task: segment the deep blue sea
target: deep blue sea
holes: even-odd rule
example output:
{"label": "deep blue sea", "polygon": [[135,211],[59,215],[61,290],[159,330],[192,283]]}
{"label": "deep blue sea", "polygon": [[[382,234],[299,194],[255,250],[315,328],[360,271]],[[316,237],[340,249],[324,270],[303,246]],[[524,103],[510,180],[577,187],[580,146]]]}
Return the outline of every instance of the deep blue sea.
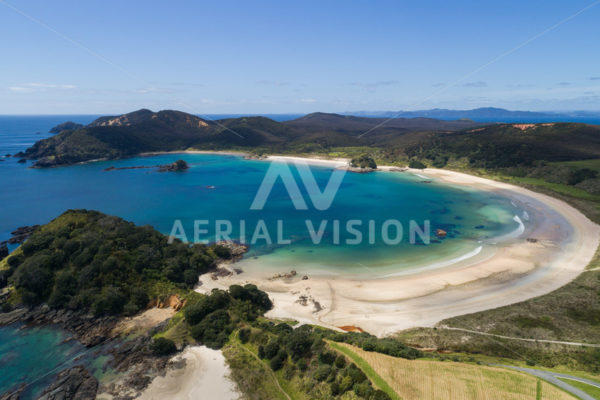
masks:
{"label": "deep blue sea", "polygon": [[[316,209],[295,166],[245,160],[240,156],[207,154],[166,154],[90,163],[49,169],[31,169],[29,163],[20,165],[14,157],[4,158],[0,165],[0,241],[8,239],[11,231],[20,226],[46,223],[68,209],[77,208],[94,209],[141,224],[148,224],[168,235],[179,220],[187,239],[216,240],[217,226],[231,239],[240,239],[245,232],[246,241],[256,238],[240,266],[284,273],[294,269],[301,273],[338,275],[345,274],[367,279],[395,273],[406,269],[449,261],[480,250],[486,240],[512,232],[520,226],[513,218],[521,213],[509,200],[494,194],[440,184],[427,177],[406,173],[345,174],[328,210]],[[64,333],[52,328],[22,332],[13,327],[0,328],[0,393],[23,380],[33,379],[68,361],[80,349],[75,342],[63,343]],[[49,136],[48,129],[67,119],[86,124],[97,116],[64,116],[14,117],[2,116],[0,120],[0,155],[24,150],[38,140]],[[276,172],[290,171],[299,191],[291,195],[281,179],[276,180],[262,210],[251,210],[251,205],[269,168]],[[171,163],[180,157],[190,164],[189,171],[178,173],[159,173],[153,168],[104,171],[107,167],[150,166]],[[432,235],[429,245],[420,240],[409,244],[409,228],[412,220],[423,230],[428,220],[430,233],[443,228],[448,234],[446,240],[438,240]],[[310,166],[310,170],[320,190],[326,187],[332,173],[331,167]],[[397,220],[404,230],[400,236],[396,224],[387,232],[394,238],[402,237],[402,242],[395,244],[386,243],[381,232],[386,220]],[[358,237],[346,229],[349,221],[361,221],[354,228],[360,230],[363,240],[351,245],[347,240]],[[290,196],[302,197],[307,206],[305,210],[296,210]],[[315,244],[307,225],[308,220],[322,236],[319,244]],[[195,222],[205,231],[194,232]],[[43,379],[52,379],[52,372]],[[374,227],[371,235],[370,220]]]}

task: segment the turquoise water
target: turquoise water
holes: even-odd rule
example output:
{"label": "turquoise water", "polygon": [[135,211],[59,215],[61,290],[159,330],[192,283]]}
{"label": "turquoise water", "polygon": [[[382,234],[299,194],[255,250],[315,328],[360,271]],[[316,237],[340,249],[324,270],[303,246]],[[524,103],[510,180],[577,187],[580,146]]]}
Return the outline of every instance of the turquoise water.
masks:
{"label": "turquoise water", "polygon": [[0,327],[0,393],[12,388],[18,387],[24,383],[28,383],[21,399],[32,399],[45,387],[53,381],[55,374],[72,365],[79,355],[83,354],[85,348],[74,340],[69,340],[70,336],[61,330],[47,327],[20,329],[14,326]]}
{"label": "turquoise water", "polygon": [[[479,247],[478,240],[501,235],[519,226],[512,219],[515,213],[514,208],[507,199],[488,193],[461,189],[435,183],[423,184],[423,178],[405,173],[346,174],[330,208],[322,212],[313,207],[299,177],[292,168],[308,210],[296,210],[284,185],[279,181],[275,184],[263,210],[249,210],[270,163],[261,161],[248,161],[236,156],[196,154],[170,154],[150,157],[141,157],[42,170],[27,168],[11,160],[0,165],[0,177],[8,189],[0,193],[3,206],[0,227],[0,238],[7,238],[10,231],[19,226],[47,222],[69,208],[88,208],[119,216],[139,224],[148,224],[167,234],[172,231],[175,221],[179,220],[188,240],[194,240],[194,220],[206,220],[207,233],[199,235],[199,239],[216,240],[216,220],[229,221],[231,225],[230,239],[239,239],[243,231],[250,242],[260,221],[264,221],[270,240],[262,238],[252,243],[248,258],[267,255],[277,256],[280,270],[289,270],[289,265],[317,264],[334,272],[358,270],[362,264],[372,267],[392,265],[399,267],[413,265],[419,261],[453,258]],[[408,243],[409,220],[413,220],[423,229],[429,220],[431,231],[442,229],[450,233],[445,240],[432,242],[428,245]],[[159,173],[152,169],[135,169],[104,171],[106,167],[148,166],[172,162],[181,157],[189,163],[191,169],[182,173]],[[380,233],[383,222],[390,219],[399,221],[404,229],[403,241],[395,245],[385,244]],[[348,220],[362,220],[363,241],[357,245],[347,245],[345,240],[356,236],[347,233],[345,227]],[[325,188],[331,173],[331,168],[310,167],[320,188]],[[321,244],[314,245],[306,224],[307,219],[317,228],[326,220]],[[334,221],[339,221],[341,229],[339,245],[334,236]],[[368,223],[372,220],[375,224],[374,242],[370,244]],[[292,244],[277,244],[277,236],[289,240]],[[395,228],[390,228],[390,237],[396,238]],[[239,224],[245,220],[245,231]],[[277,164],[277,168],[285,168],[284,164]]]}
{"label": "turquoise water", "polygon": [[[217,220],[231,222],[230,239],[239,239],[243,236],[252,244],[245,260],[260,260],[260,267],[283,270],[308,268],[311,272],[361,274],[366,266],[384,274],[417,265],[425,265],[459,257],[478,248],[481,240],[505,234],[519,227],[513,218],[518,212],[508,199],[489,193],[444,185],[437,182],[423,183],[425,178],[407,173],[346,174],[328,210],[320,211],[313,206],[295,167],[290,167],[308,210],[296,210],[282,181],[277,181],[262,210],[251,210],[250,206],[269,167],[269,162],[244,160],[239,156],[206,154],[169,154],[48,169],[31,169],[10,157],[0,164],[0,180],[5,188],[0,194],[0,241],[10,237],[10,231],[19,226],[45,223],[70,208],[94,209],[125,218],[139,224],[149,224],[167,235],[172,231],[175,221],[179,220],[188,240],[194,240],[194,220],[205,220],[207,232],[199,234],[198,239],[216,240]],[[429,220],[431,233],[440,228],[448,232],[446,240],[437,240],[432,233],[432,242],[427,245],[420,240],[413,244],[409,243],[409,229],[411,219],[423,230]],[[173,162],[179,158],[186,160],[191,168],[184,173],[159,173],[152,169],[134,169],[103,171],[108,167],[149,166]],[[389,219],[399,221],[403,229],[402,242],[391,245],[383,241],[382,224]],[[332,173],[331,168],[312,166],[311,170],[319,187],[324,189]],[[357,238],[345,229],[348,220],[359,220],[362,239],[359,244],[348,244],[347,239]],[[315,228],[324,227],[320,244],[314,244],[306,221],[310,221]],[[268,237],[257,230],[263,220]],[[392,238],[396,238],[396,229],[393,224],[388,233]],[[250,241],[256,232],[264,235],[256,241]],[[292,243],[278,244],[278,237]],[[336,235],[336,222],[340,227],[340,234]],[[288,168],[282,164],[277,164],[276,169]],[[247,262],[253,269],[258,264]]]}
{"label": "turquoise water", "polygon": [[[256,241],[240,264],[244,269],[253,268],[282,272],[291,270],[334,275],[343,273],[365,278],[388,275],[416,266],[425,266],[461,257],[477,250],[485,240],[509,233],[519,226],[512,218],[520,212],[508,200],[495,194],[444,185],[437,182],[423,183],[426,178],[406,173],[346,174],[328,210],[320,211],[314,207],[296,170],[291,170],[308,210],[296,210],[282,181],[277,181],[262,210],[250,210],[251,204],[271,163],[260,161],[247,161],[237,156],[202,154],[169,154],[48,169],[32,169],[13,158],[0,162],[0,241],[8,239],[11,231],[20,226],[46,223],[69,208],[94,209],[141,224],[149,224],[165,234],[171,233],[175,221],[179,220],[189,240],[194,240],[194,220],[206,220],[207,233],[199,233],[199,239],[215,240],[216,220],[231,221],[231,239],[242,237],[241,220],[245,223],[248,241],[262,220],[272,242],[263,238]],[[0,392],[25,381],[36,381],[28,390],[29,396],[54,378],[55,374],[69,365],[68,361],[82,349],[76,341],[64,343],[65,333],[51,328],[20,331],[12,327],[0,328]],[[48,129],[67,118],[85,124],[91,117],[0,117],[0,155],[23,150],[47,134]],[[420,240],[413,244],[408,241],[409,224],[412,219],[422,228],[429,220],[431,233],[442,228],[449,233],[445,240],[432,239],[429,245]],[[107,167],[148,166],[170,163],[180,158],[187,160],[191,169],[182,173],[159,173],[152,169],[135,169],[104,171]],[[384,242],[380,233],[382,224],[391,219],[399,221],[404,229],[401,243],[391,245]],[[354,246],[345,241],[356,237],[344,229],[348,220],[361,220],[363,225],[360,229],[364,240]],[[319,187],[323,190],[331,176],[332,168],[312,166],[311,170]],[[314,245],[307,228],[307,220],[317,227],[326,220],[320,245]],[[373,242],[369,240],[369,220],[376,226]],[[336,238],[334,220],[340,224],[339,244]],[[278,235],[290,244],[277,244]],[[275,168],[281,170],[285,165],[277,164]]]}

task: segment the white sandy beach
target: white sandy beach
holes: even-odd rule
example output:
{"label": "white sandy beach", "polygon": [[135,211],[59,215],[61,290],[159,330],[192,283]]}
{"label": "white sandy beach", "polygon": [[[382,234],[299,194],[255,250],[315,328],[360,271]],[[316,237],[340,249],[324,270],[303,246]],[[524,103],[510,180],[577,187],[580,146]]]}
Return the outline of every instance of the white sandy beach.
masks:
{"label": "white sandy beach", "polygon": [[[563,201],[516,186],[447,170],[427,169],[406,171],[450,184],[492,191],[509,198],[531,217],[521,235],[494,249],[451,265],[400,276],[361,280],[356,278],[312,276],[307,280],[301,280],[302,270],[295,278],[272,280],[254,269],[244,269],[244,273],[214,280],[209,276],[201,276],[202,285],[196,290],[206,293],[215,287],[225,288],[234,283],[254,283],[269,294],[274,301],[274,308],[266,315],[276,318],[289,318],[330,327],[356,326],[380,336],[411,327],[432,326],[445,318],[489,309],[522,301],[548,293],[571,281],[581,273],[594,256],[600,240],[600,227],[593,223],[577,210]],[[347,165],[347,160],[306,159],[298,157],[270,156],[267,161],[306,161],[310,163],[338,168]],[[383,171],[393,170],[397,167],[379,167]],[[526,238],[535,238],[537,242],[529,242]],[[298,302],[301,296],[309,300]],[[254,261],[260,265],[260,258]]]}
{"label": "white sandy beach", "polygon": [[138,399],[145,400],[184,400],[211,399],[236,400],[240,398],[234,383],[228,379],[229,369],[221,352],[217,350],[213,350],[203,346],[187,347],[181,355],[175,356],[176,359],[184,359],[186,363],[184,368],[169,370],[165,376],[155,378]]}

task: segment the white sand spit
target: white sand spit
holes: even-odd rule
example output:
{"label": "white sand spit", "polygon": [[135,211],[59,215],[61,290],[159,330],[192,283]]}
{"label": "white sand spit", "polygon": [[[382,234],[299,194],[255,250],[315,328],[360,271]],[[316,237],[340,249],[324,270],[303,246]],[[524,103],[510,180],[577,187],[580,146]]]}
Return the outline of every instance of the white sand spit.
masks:
{"label": "white sand spit", "polygon": [[147,400],[192,400],[205,399],[236,400],[240,398],[235,385],[229,378],[229,368],[221,352],[217,350],[213,350],[203,346],[187,347],[181,355],[175,356],[176,360],[182,358],[186,360],[185,368],[169,370],[165,376],[155,378],[149,386],[138,399]]}

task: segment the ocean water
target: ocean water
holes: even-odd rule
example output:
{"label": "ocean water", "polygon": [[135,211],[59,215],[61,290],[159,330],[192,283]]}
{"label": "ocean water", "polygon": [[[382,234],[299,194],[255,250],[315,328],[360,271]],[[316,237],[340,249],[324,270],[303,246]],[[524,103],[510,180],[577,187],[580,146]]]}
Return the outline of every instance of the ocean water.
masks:
{"label": "ocean water", "polygon": [[[485,240],[507,234],[520,226],[513,218],[520,213],[506,198],[490,193],[436,183],[423,183],[428,178],[407,173],[346,174],[328,210],[320,211],[314,207],[295,165],[275,164],[277,172],[289,168],[308,209],[296,210],[286,187],[279,178],[261,210],[251,210],[251,204],[270,166],[267,161],[243,160],[240,156],[205,154],[165,154],[160,155],[90,163],[50,169],[33,169],[11,157],[0,163],[0,181],[5,189],[0,193],[0,240],[8,240],[11,231],[20,226],[46,223],[68,209],[79,208],[94,209],[145,225],[150,225],[167,235],[177,228],[176,233],[184,233],[187,240],[245,239],[252,245],[245,259],[247,267],[284,271],[295,270],[326,274],[387,275],[400,269],[446,262],[477,250]],[[0,153],[20,151],[30,145],[57,123],[76,117],[3,117],[0,121]],[[151,168],[104,171],[109,167],[153,166],[172,162],[180,158],[187,160],[191,169],[182,173],[160,173]],[[321,191],[326,187],[332,172],[331,167],[311,166],[312,173]],[[427,245],[421,240],[409,243],[411,221],[423,231],[428,223],[432,241]],[[386,231],[392,240],[401,237],[400,243],[384,241],[383,226],[387,220],[396,221]],[[437,228],[449,232],[445,240],[437,240],[433,234]],[[347,229],[348,221],[355,221],[352,226],[361,233],[362,240]],[[195,221],[203,221],[199,226],[206,231],[195,236]],[[313,235],[323,234],[318,244],[311,235],[311,225]],[[78,121],[84,123],[96,117],[79,117]],[[217,238],[218,229],[227,234]],[[402,229],[399,237],[398,221]]]}
{"label": "ocean water", "polygon": [[[262,210],[252,210],[251,205],[271,162],[244,160],[240,156],[205,154],[165,154],[160,155],[90,163],[50,169],[33,169],[10,156],[0,163],[0,241],[8,239],[11,231],[20,226],[46,223],[68,209],[81,208],[94,209],[141,224],[148,224],[166,234],[170,234],[178,220],[188,240],[195,240],[194,221],[203,221],[197,239],[216,241],[217,223],[230,229],[222,229],[230,238],[251,240],[257,231],[261,233],[239,265],[246,270],[256,268],[271,272],[287,272],[294,269],[301,273],[355,276],[358,280],[400,273],[409,269],[443,264],[478,253],[486,243],[515,231],[520,225],[513,217],[523,214],[509,200],[495,194],[445,185],[436,182],[426,183],[427,177],[406,173],[345,174],[329,208],[321,211],[315,207],[296,168],[276,163],[273,171],[280,172],[289,167],[300,193],[293,194],[306,202],[307,210],[297,210],[285,185],[278,178]],[[23,331],[12,326],[0,328],[0,393],[23,382],[35,382],[28,387],[24,398],[32,398],[62,370],[70,365],[83,347],[75,341],[65,341],[67,334],[55,328],[41,328]],[[51,127],[68,119],[87,124],[96,116],[54,116],[50,117],[0,117],[0,154],[21,152],[41,138],[47,137]],[[411,219],[421,228],[429,221],[430,233],[442,228],[449,233],[445,240],[437,240],[433,234],[431,244],[409,242],[409,228]],[[109,167],[153,166],[172,162],[180,158],[188,161],[190,170],[180,173],[159,173],[153,168],[104,171]],[[396,244],[386,244],[380,231],[386,220],[396,220],[403,226],[402,241]],[[312,175],[321,190],[326,187],[332,173],[331,167],[310,166]],[[349,220],[360,221],[363,240],[356,245],[345,242],[357,236],[344,229]],[[320,244],[315,244],[307,227],[307,220],[317,229],[325,222]],[[88,364],[94,370],[102,367],[102,360],[91,357]],[[369,221],[373,221],[375,235],[370,239]],[[398,237],[393,226],[389,236]],[[336,235],[336,220],[341,232]],[[290,243],[278,243],[278,237]],[[264,229],[256,230],[262,222]]]}

